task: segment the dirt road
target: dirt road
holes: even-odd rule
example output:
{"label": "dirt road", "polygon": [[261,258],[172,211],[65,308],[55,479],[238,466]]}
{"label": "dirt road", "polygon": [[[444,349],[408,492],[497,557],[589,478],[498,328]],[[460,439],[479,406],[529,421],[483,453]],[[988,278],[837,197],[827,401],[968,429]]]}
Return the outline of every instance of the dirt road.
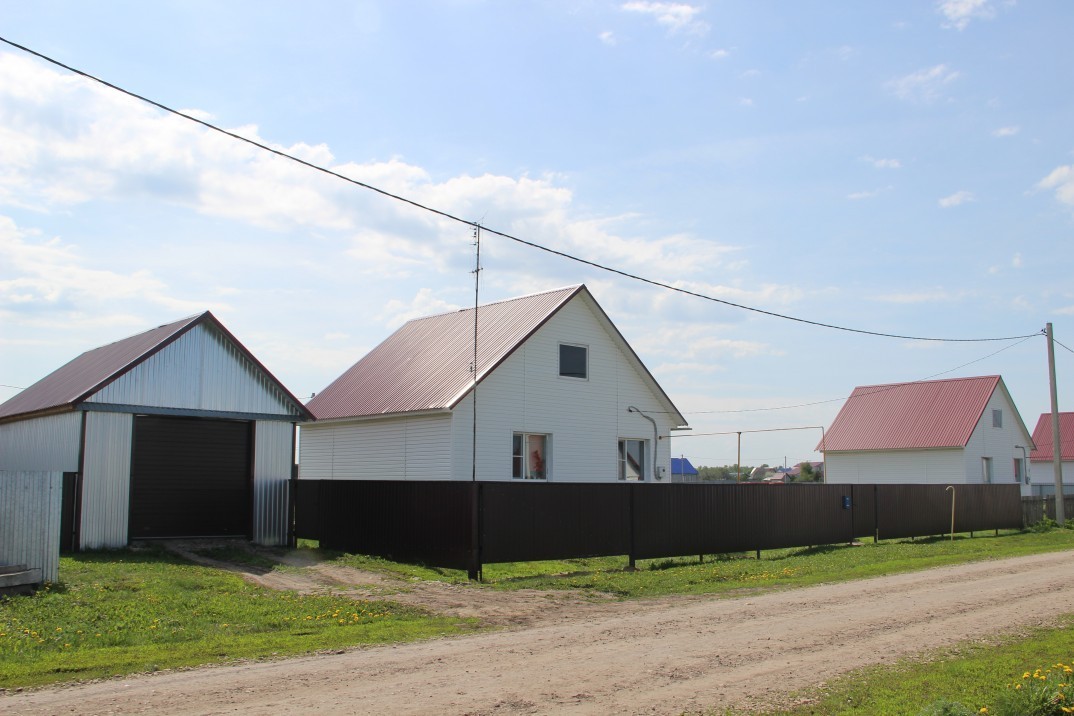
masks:
{"label": "dirt road", "polygon": [[1074,551],[953,567],[737,599],[683,598],[577,605],[556,601],[557,616],[492,633],[273,662],[165,673],[1,696],[0,712],[22,714],[436,714],[670,714],[772,699],[863,665],[889,661],[968,639],[985,639],[1005,631],[1050,622],[1055,615],[1074,612]]}

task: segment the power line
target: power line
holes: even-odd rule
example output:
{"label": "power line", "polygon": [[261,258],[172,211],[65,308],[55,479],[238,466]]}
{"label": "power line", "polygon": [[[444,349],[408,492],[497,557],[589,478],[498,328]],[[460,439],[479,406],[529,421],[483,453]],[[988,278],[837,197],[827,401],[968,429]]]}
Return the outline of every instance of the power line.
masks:
{"label": "power line", "polygon": [[[1029,336],[1016,336],[977,338],[951,338],[904,335],[843,326],[779,313],[729,301],[679,287],[575,256],[483,225],[483,231],[547,253],[627,278],[671,291],[734,308],[789,321],[846,332],[894,339],[939,342],[981,342],[1015,340]],[[363,182],[235,133],[114,84],[0,36],[0,41],[47,62],[176,116],[189,120],[206,128],[320,172],[452,221],[476,228],[477,223]]]}
{"label": "power line", "polygon": [[[843,401],[845,398],[835,398],[818,401],[786,406],[745,409],[701,411],[683,411],[682,415],[721,414],[730,414],[752,412],[763,412],[808,407],[835,402]],[[928,381],[939,376],[954,372],[972,364],[985,360],[1007,350],[1017,346],[1039,335],[1043,335],[1043,331],[1038,334],[1033,334],[994,352],[950,369],[943,371],[915,381],[907,381],[911,383]],[[905,385],[905,382],[891,385],[877,386],[877,390],[863,393],[859,397],[871,395]]]}
{"label": "power line", "polygon": [[1052,340],[1054,344],[1056,344],[1060,346],[1069,352],[1074,353],[1074,350],[1066,346],[1057,340],[1053,336]]}

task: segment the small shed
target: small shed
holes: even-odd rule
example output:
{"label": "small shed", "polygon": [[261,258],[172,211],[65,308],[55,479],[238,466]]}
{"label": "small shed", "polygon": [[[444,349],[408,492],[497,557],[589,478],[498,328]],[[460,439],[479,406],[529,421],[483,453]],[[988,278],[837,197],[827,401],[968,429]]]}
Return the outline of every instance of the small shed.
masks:
{"label": "small shed", "polygon": [[131,539],[209,536],[244,536],[264,544],[285,544],[289,539],[289,481],[293,472],[296,424],[311,417],[305,407],[208,311],[83,353],[0,405],[0,471],[64,472],[61,545],[73,549],[124,547]]}
{"label": "small shed", "polygon": [[[317,422],[302,425],[300,466],[302,479],[435,480],[525,480],[579,482],[668,480],[670,431],[686,421],[585,286],[577,285],[413,320],[405,324],[308,402]],[[475,331],[477,359],[474,373]]]}
{"label": "small shed", "polygon": [[1000,375],[863,386],[855,388],[817,447],[825,456],[826,483],[910,483],[927,484],[1022,483],[1025,470],[1023,449],[1031,450],[1033,442]]}
{"label": "small shed", "polygon": [[[1051,413],[1041,413],[1033,433],[1033,441],[1036,447],[1032,452],[1030,457],[1031,467],[1027,481],[1033,496],[1051,496],[1055,494],[1055,480],[1053,462],[1053,446],[1052,417]],[[1060,453],[1062,481],[1066,497],[1074,493],[1074,412],[1059,412]]]}

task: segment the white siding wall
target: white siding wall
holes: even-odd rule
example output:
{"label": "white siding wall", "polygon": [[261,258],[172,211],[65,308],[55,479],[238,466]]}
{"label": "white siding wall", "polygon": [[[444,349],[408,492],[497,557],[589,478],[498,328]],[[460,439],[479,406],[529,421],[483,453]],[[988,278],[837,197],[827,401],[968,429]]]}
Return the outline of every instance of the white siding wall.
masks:
{"label": "white siding wall", "polygon": [[826,482],[836,484],[964,484],[966,479],[962,449],[946,449],[942,450],[914,450],[865,452],[827,453],[825,462]]}
{"label": "white siding wall", "polygon": [[76,472],[80,469],[78,463],[82,413],[74,411],[54,415],[0,425],[0,470],[13,470]]}
{"label": "white siding wall", "polygon": [[[1053,488],[1049,493],[1054,495],[1054,469],[1053,464],[1050,460],[1045,462],[1032,462],[1030,469],[1030,486],[1023,485],[1023,496],[1040,494],[1039,489],[1033,489],[1040,486]],[[1064,487],[1064,495],[1066,496],[1074,494],[1074,461],[1062,461],[1061,466],[1061,477]]]}
{"label": "white siding wall", "polygon": [[254,515],[253,540],[257,543],[267,545],[285,545],[288,539],[289,497],[291,469],[293,462],[293,441],[294,427],[291,423],[262,421],[256,421],[255,426],[254,443]]}
{"label": "white siding wall", "polygon": [[87,549],[124,547],[128,541],[129,498],[133,418],[132,414],[88,412],[87,417],[83,477],[83,488],[81,522],[81,548]]}
{"label": "white siding wall", "polygon": [[46,581],[58,580],[63,478],[62,472],[0,471],[0,565],[24,565],[42,570],[42,578]]}
{"label": "white siding wall", "polygon": [[98,403],[239,412],[290,416],[295,414],[288,400],[261,370],[240,353],[234,345],[211,327],[200,324],[90,397],[87,402]]}
{"label": "white siding wall", "polygon": [[[965,481],[969,483],[983,483],[982,457],[992,457],[993,484],[1014,484],[1014,458],[1022,458],[1022,452],[1015,445],[1025,446],[1028,453],[1032,437],[1025,432],[1013,406],[1001,388],[997,387],[990,399],[982,415],[967,444],[965,454]],[[993,413],[995,409],[1002,410],[1002,428],[993,428]]]}
{"label": "white siding wall", "polygon": [[339,423],[306,423],[301,428],[301,477],[305,479],[368,479],[425,480],[450,479],[451,455],[451,416],[447,414]]}
{"label": "white siding wall", "polygon": [[[478,480],[511,480],[512,433],[521,432],[550,434],[549,479],[555,481],[615,481],[617,477],[617,442],[619,438],[645,439],[652,450],[653,425],[637,414],[626,412],[632,404],[657,420],[662,437],[657,446],[657,463],[670,472],[669,419],[646,380],[636,372],[601,323],[582,300],[575,300],[564,307],[478,387]],[[470,479],[473,402],[471,394],[453,410],[452,433],[453,474],[456,479]],[[559,377],[559,343],[587,345],[589,364],[587,380]]]}

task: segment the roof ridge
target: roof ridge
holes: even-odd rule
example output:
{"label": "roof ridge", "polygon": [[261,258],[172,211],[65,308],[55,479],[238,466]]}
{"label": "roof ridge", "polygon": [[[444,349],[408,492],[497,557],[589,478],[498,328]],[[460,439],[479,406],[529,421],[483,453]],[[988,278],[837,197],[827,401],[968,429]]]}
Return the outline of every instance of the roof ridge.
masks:
{"label": "roof ridge", "polygon": [[854,390],[873,388],[890,388],[899,386],[942,383],[947,382],[955,382],[975,380],[994,379],[1000,379],[1003,377],[998,374],[990,374],[992,375],[971,376],[951,378],[916,380],[879,384],[862,385],[856,386]]}
{"label": "roof ridge", "polygon": [[[478,305],[478,309],[505,304],[516,301],[534,298],[560,292],[571,291],[586,287],[585,284],[574,284],[524,295],[507,298]],[[409,323],[463,313],[474,310],[473,306],[465,307],[417,317],[410,319],[405,323]]]}

